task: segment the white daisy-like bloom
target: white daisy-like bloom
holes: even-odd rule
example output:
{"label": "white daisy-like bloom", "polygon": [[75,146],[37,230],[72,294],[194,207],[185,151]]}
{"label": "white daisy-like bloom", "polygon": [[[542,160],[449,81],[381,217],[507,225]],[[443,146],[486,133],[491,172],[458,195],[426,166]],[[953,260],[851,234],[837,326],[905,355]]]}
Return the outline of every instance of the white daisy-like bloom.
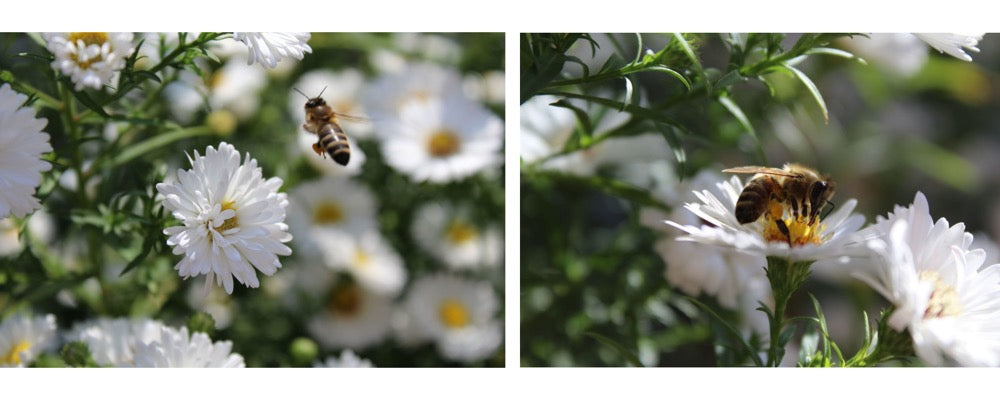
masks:
{"label": "white daisy-like bloom", "polygon": [[493,70],[482,73],[471,73],[466,75],[463,80],[463,90],[468,97],[474,100],[494,104],[502,104],[505,99],[505,72]]}
{"label": "white daisy-like bloom", "polygon": [[0,220],[12,215],[20,218],[40,208],[39,200],[34,197],[36,189],[41,182],[41,172],[50,170],[52,165],[41,159],[42,154],[53,151],[49,141],[49,135],[41,130],[46,126],[47,120],[36,118],[33,108],[21,107],[28,97],[13,91],[8,83],[0,86]]}
{"label": "white daisy-like bloom", "polygon": [[913,34],[938,51],[964,61],[972,61],[972,57],[965,50],[978,53],[980,50],[976,47],[983,36],[983,33],[962,34],[958,33],[915,33]]}
{"label": "white daisy-like bloom", "polygon": [[471,219],[471,208],[467,205],[455,205],[448,203],[431,202],[420,206],[414,213],[414,219],[411,225],[411,234],[421,247],[453,270],[467,269],[468,270],[494,267],[499,264],[503,254],[503,239],[502,232],[494,227],[481,227]]}
{"label": "white daisy-like bloom", "polygon": [[18,314],[9,317],[0,323],[0,367],[24,367],[31,363],[41,354],[54,348],[58,343],[56,336],[57,327],[55,318],[52,314],[34,317],[22,314]]}
{"label": "white daisy-like bloom", "polygon": [[86,343],[95,362],[100,365],[118,367],[135,367],[135,353],[139,343],[151,343],[160,341],[165,327],[162,322],[146,318],[132,320],[125,318],[108,318],[103,317],[75,324],[65,336],[66,341],[80,341]]}
{"label": "white daisy-like bloom", "polygon": [[[302,75],[292,87],[297,89],[309,97],[316,97],[322,93],[322,97],[335,112],[349,116],[367,118],[366,106],[361,101],[367,82],[363,72],[353,68],[349,68],[338,71],[326,69],[312,70]],[[368,121],[341,117],[338,121],[349,137],[364,138],[371,137],[373,130],[373,125]],[[288,108],[290,115],[294,116],[298,127],[305,123],[304,103],[308,100],[295,90],[290,90],[288,94]]]}
{"label": "white daisy-like bloom", "polygon": [[43,33],[42,37],[46,42],[47,49],[55,56],[55,60],[51,63],[52,68],[71,78],[75,85],[75,90],[79,91],[86,87],[100,89],[105,85],[110,84],[117,73],[125,67],[126,60],[135,50],[132,33],[96,32],[73,32],[71,33]]}
{"label": "white daisy-like bloom", "polygon": [[[246,120],[255,114],[259,107],[260,97],[258,93],[266,83],[266,73],[259,68],[246,66],[241,57],[235,57],[213,72],[207,80],[191,71],[180,71],[179,80],[169,83],[163,92],[170,105],[172,115],[182,122],[190,122],[198,111],[217,111],[224,110],[230,112],[240,121]],[[207,65],[201,67],[208,69]]]}
{"label": "white daisy-like bloom", "polygon": [[406,281],[407,273],[402,259],[392,246],[388,244],[377,230],[371,229],[362,233],[352,234],[331,230],[314,231],[314,241],[326,244],[322,247],[324,263],[335,271],[341,271],[349,273],[363,286],[377,293],[388,296],[392,296],[399,293]]}
{"label": "white daisy-like bloom", "polygon": [[309,333],[323,346],[330,349],[345,348],[360,350],[382,342],[389,334],[393,306],[391,298],[367,289],[355,283],[335,284],[327,294],[326,306],[323,311],[311,317],[306,326]]}
{"label": "white daisy-like bloom", "polygon": [[311,53],[313,49],[307,44],[311,36],[309,32],[234,32],[234,39],[244,43],[249,51],[247,65],[257,62],[270,68],[275,68],[280,60],[290,58],[302,60],[305,53]]}
{"label": "white daisy-like bloom", "polygon": [[768,321],[765,314],[756,309],[761,301],[773,309],[773,299],[768,281],[763,268],[767,263],[765,256],[738,251],[734,249],[688,241],[677,241],[679,232],[663,223],[665,218],[685,225],[696,226],[705,224],[696,215],[680,206],[686,201],[696,201],[695,191],[709,191],[718,196],[723,196],[719,182],[721,175],[713,170],[704,169],[688,180],[675,184],[676,196],[670,196],[670,204],[675,207],[669,214],[649,208],[643,209],[640,214],[641,222],[665,234],[654,246],[666,264],[665,277],[670,284],[690,296],[708,295],[714,297],[722,307],[738,311],[744,333],[755,332],[764,337],[769,333]]}
{"label": "white daisy-like bloom", "polygon": [[458,64],[461,60],[462,52],[462,46],[452,38],[444,36],[440,34],[428,33],[401,32],[392,34],[392,41],[396,49],[404,53],[415,54],[421,55],[421,59],[432,60],[441,64],[450,65]]}
{"label": "white daisy-like bloom", "polygon": [[918,192],[910,207],[896,207],[895,211],[862,232],[866,245],[875,255],[876,266],[871,269],[858,271],[855,276],[869,284],[896,307],[887,323],[897,331],[908,330],[912,337],[915,352],[926,364],[934,366],[1000,366],[1000,264],[984,266],[986,255],[982,249],[968,249],[974,239],[961,222],[952,226],[943,218],[933,222],[925,195]]}
{"label": "white daisy-like bloom", "polygon": [[371,368],[375,367],[370,360],[361,358],[350,349],[346,349],[341,353],[340,357],[328,357],[323,363],[316,362],[313,367],[326,368]]}
{"label": "white daisy-like bloom", "polygon": [[[0,219],[0,257],[12,255],[16,254],[23,250],[24,246],[20,236],[20,225],[11,218]],[[54,227],[54,221],[51,215],[47,213],[44,209],[40,209],[28,217],[27,226],[27,236],[33,240],[36,240],[42,243],[48,243],[52,238]]]}
{"label": "white daisy-like bloom", "polygon": [[189,157],[192,166],[191,170],[178,170],[176,177],[156,186],[163,199],[163,205],[184,225],[165,228],[164,233],[169,236],[167,244],[173,247],[173,253],[185,257],[175,265],[181,276],[186,278],[206,274],[210,282],[213,277],[230,295],[233,290],[233,278],[248,287],[259,287],[256,269],[269,276],[282,266],[277,256],[291,255],[291,249],[283,244],[292,238],[285,223],[285,210],[288,203],[286,194],[277,192],[283,181],[279,178],[264,179],[255,159],[248,154],[241,164],[239,152],[231,145],[222,141],[217,150],[209,145],[204,156],[195,151],[194,157]]}
{"label": "white daisy-like bloom", "polygon": [[208,335],[202,332],[189,333],[186,327],[176,329],[166,326],[162,326],[159,341],[143,342],[137,342],[135,349],[135,367],[158,367],[231,368],[241,368],[245,367],[244,359],[240,354],[232,352],[232,341],[213,342]]}
{"label": "white daisy-like bloom", "polygon": [[191,285],[187,290],[185,297],[187,304],[194,310],[201,311],[211,315],[214,322],[215,329],[220,330],[229,327],[233,321],[234,315],[238,313],[238,303],[235,301],[219,287],[210,287],[206,291],[204,286],[195,285]]}
{"label": "white daisy-like bloom", "polygon": [[382,139],[381,150],[390,166],[418,182],[443,183],[463,179],[482,170],[502,163],[503,132],[504,128],[503,121],[481,105],[461,98],[454,97],[448,100],[435,98],[424,101],[411,101],[402,106],[395,123],[387,121],[379,132]]}
{"label": "white daisy-like bloom", "polygon": [[665,222],[685,232],[678,240],[690,241],[730,248],[753,255],[775,256],[794,261],[813,261],[847,255],[844,248],[852,240],[853,236],[864,223],[864,217],[852,212],[858,203],[856,199],[847,200],[825,218],[818,218],[812,223],[808,223],[807,218],[800,220],[791,215],[790,207],[783,207],[782,218],[791,232],[792,238],[785,238],[773,224],[765,223],[766,217],[747,224],[740,224],[737,220],[734,211],[739,196],[745,186],[737,175],[727,181],[719,182],[717,192],[705,190],[695,193],[699,201],[685,204],[686,208],[707,223],[703,224],[684,224],[669,220]]}
{"label": "white daisy-like bloom", "polygon": [[850,50],[867,61],[881,66],[897,75],[906,76],[912,76],[920,70],[929,58],[927,44],[914,35],[907,33],[873,33],[867,37],[861,36],[840,39],[838,42],[842,44]]}
{"label": "white daisy-like bloom", "polygon": [[462,362],[473,362],[485,359],[494,353],[502,342],[502,331],[500,323],[494,318],[498,308],[498,301],[492,288],[486,281],[476,281],[449,275],[432,275],[419,278],[414,282],[406,301],[406,307],[413,320],[414,326],[421,331],[422,335],[434,339],[441,355],[446,359]]}
{"label": "white daisy-like bloom", "polygon": [[335,231],[350,235],[360,234],[376,227],[376,198],[368,187],[345,177],[331,176],[299,184],[290,195],[289,214],[289,222],[294,236],[300,238],[295,244],[307,255],[323,254],[323,248],[330,244],[316,235],[322,231]]}

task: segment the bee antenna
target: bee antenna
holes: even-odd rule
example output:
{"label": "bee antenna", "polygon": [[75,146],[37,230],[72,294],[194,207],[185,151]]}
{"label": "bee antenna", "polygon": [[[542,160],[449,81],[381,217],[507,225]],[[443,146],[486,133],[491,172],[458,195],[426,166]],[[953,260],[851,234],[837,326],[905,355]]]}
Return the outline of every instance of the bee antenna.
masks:
{"label": "bee antenna", "polygon": [[321,97],[323,93],[326,90],[327,86],[324,86],[323,90],[321,91],[319,95],[317,95],[317,97]]}
{"label": "bee antenna", "polygon": [[293,87],[293,91],[294,90],[302,95],[307,99],[310,99],[309,96],[304,93],[300,90],[298,89]]}

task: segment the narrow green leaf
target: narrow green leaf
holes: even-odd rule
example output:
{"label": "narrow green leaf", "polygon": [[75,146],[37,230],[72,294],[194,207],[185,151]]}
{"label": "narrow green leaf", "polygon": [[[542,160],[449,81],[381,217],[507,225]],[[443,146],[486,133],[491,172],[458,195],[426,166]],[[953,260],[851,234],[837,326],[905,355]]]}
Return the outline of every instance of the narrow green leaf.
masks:
{"label": "narrow green leaf", "polygon": [[737,339],[738,343],[742,345],[744,350],[747,354],[758,367],[764,366],[764,362],[757,353],[742,336],[740,332],[706,305],[691,297],[685,297],[691,302],[707,313],[721,324],[730,335]]}
{"label": "narrow green leaf", "polygon": [[636,187],[628,183],[618,180],[597,176],[583,176],[555,171],[549,170],[541,170],[533,173],[541,175],[547,176],[564,183],[574,184],[587,186],[614,196],[619,197],[640,205],[648,206],[663,210],[670,211],[671,207],[656,199],[651,196],[648,190]]}
{"label": "narrow green leaf", "polygon": [[618,111],[624,111],[624,107],[632,103],[633,95],[633,85],[631,79],[627,76],[624,77],[625,85],[625,102],[623,102],[622,108],[619,108]]}
{"label": "narrow green leaf", "polygon": [[799,70],[787,64],[782,64],[781,67],[786,69],[790,72],[805,85],[807,89],[819,106],[823,114],[824,122],[829,122],[829,117],[826,105],[817,87],[808,76]]}
{"label": "narrow green leaf", "polygon": [[690,46],[690,45],[682,35],[678,33],[673,33],[674,40],[682,50],[687,57],[691,60],[696,71],[702,78],[705,83],[707,93],[711,93],[713,92],[710,81],[705,70],[702,65],[698,57]]}
{"label": "narrow green leaf", "polygon": [[665,73],[675,78],[681,82],[689,92],[691,89],[691,84],[686,77],[685,77],[680,73],[672,69],[665,66],[659,65],[655,65],[647,68],[647,70],[661,72]]}
{"label": "narrow green leaf", "polygon": [[561,100],[550,104],[552,106],[569,109],[575,114],[579,125],[570,138],[565,142],[563,150],[570,150],[587,147],[592,140],[593,128],[589,115],[586,111],[565,100]]}
{"label": "narrow green leaf", "polygon": [[808,55],[817,54],[829,55],[848,59],[855,60],[863,65],[867,65],[867,63],[864,59],[844,50],[832,48],[822,47],[818,47],[809,50],[804,53]]}
{"label": "narrow green leaf", "polygon": [[741,108],[731,99],[727,95],[723,94],[718,97],[720,104],[735,117],[737,121],[746,131],[750,135],[754,142],[758,160],[766,163],[766,156],[763,150],[761,142],[753,126]]}
{"label": "narrow green leaf", "polygon": [[576,98],[599,104],[616,109],[621,109],[634,115],[647,119],[668,124],[686,130],[679,122],[669,117],[662,111],[647,108],[635,105],[627,104],[614,100],[589,95],[560,91],[540,91],[539,94],[549,94],[557,96],[572,98]]}
{"label": "narrow green leaf", "polygon": [[736,84],[744,82],[748,79],[740,73],[739,70],[732,70],[724,75],[716,81],[715,86],[721,89],[724,89]]}
{"label": "narrow green leaf", "polygon": [[584,335],[592,338],[614,349],[633,366],[640,367],[644,367],[636,355],[617,342],[605,336],[589,331],[584,333]]}
{"label": "narrow green leaf", "polygon": [[[89,109],[102,116],[106,118],[109,116],[101,106],[97,103],[85,92],[72,90],[71,92],[76,99],[82,104]],[[68,81],[66,85],[71,85]]]}
{"label": "narrow green leaf", "polygon": [[678,176],[685,176],[686,166],[686,153],[679,133],[671,125],[660,123],[655,123],[657,128],[667,141],[671,148],[678,166]]}

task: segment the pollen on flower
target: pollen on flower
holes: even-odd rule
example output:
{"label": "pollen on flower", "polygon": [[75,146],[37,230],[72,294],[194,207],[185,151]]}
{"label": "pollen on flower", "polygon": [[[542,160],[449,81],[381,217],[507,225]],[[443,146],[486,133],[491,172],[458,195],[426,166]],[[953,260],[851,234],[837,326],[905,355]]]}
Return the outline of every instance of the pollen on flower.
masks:
{"label": "pollen on flower", "polygon": [[959,315],[963,311],[956,288],[943,282],[938,273],[930,270],[921,270],[918,276],[918,280],[926,282],[930,282],[934,285],[933,290],[928,300],[927,307],[924,313],[924,319],[939,318]]}
{"label": "pollen on flower", "polygon": [[21,364],[21,353],[30,350],[31,346],[30,342],[26,340],[22,340],[14,344],[10,350],[0,358],[0,365],[17,365]]}
{"label": "pollen on flower", "polygon": [[447,229],[446,234],[447,237],[450,242],[456,244],[461,244],[473,239],[477,236],[476,228],[463,221],[453,221]]}
{"label": "pollen on flower", "polygon": [[339,205],[331,202],[323,202],[314,206],[313,217],[313,221],[317,224],[335,224],[342,221],[344,217],[343,211]]}
{"label": "pollen on flower", "polygon": [[[224,221],[222,225],[216,231],[223,232],[236,227],[239,226],[237,216],[234,216]],[[229,210],[236,210],[233,201],[223,201],[221,208],[222,211]]]}
{"label": "pollen on flower", "polygon": [[337,288],[332,295],[327,305],[329,311],[336,315],[348,317],[353,316],[358,314],[361,308],[362,302],[362,298],[361,293],[357,285],[351,284]]}
{"label": "pollen on flower", "polygon": [[[67,40],[69,42],[75,44],[82,41],[85,47],[92,45],[100,46],[108,42],[109,38],[106,32],[73,32],[68,35]],[[97,62],[101,60],[101,54],[99,53],[93,57],[83,60],[79,59],[76,53],[70,54],[70,58],[83,69],[89,68],[92,63]]]}
{"label": "pollen on flower", "polygon": [[[763,237],[770,242],[777,242],[790,243],[794,246],[801,246],[807,244],[821,244],[823,240],[822,234],[826,227],[819,218],[813,219],[807,216],[795,216],[785,210],[779,202],[772,202],[770,206],[769,212],[764,214],[764,228]],[[788,231],[788,235],[783,232],[778,221],[783,222]]]}
{"label": "pollen on flower", "polygon": [[460,147],[460,142],[458,136],[452,131],[446,129],[442,129],[432,134],[427,142],[428,153],[435,157],[447,157],[459,151]]}
{"label": "pollen on flower", "polygon": [[443,324],[450,328],[462,328],[469,324],[469,312],[461,302],[453,299],[447,299],[441,303],[439,311],[440,317]]}

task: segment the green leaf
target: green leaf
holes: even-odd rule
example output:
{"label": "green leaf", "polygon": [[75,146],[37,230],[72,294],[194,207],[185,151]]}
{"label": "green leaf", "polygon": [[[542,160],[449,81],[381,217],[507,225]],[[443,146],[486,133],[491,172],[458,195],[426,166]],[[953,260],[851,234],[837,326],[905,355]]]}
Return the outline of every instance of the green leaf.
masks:
{"label": "green leaf", "polygon": [[[709,307],[695,299],[690,297],[684,297],[697,306],[716,320],[722,325],[731,336],[737,339],[738,343],[742,345],[744,350],[747,354],[758,367],[764,366],[764,362],[760,357],[756,350],[747,343],[738,330],[722,318]],[[762,302],[761,304],[766,309]]]}
{"label": "green leaf", "polygon": [[[106,118],[109,116],[101,106],[97,103],[86,93],[81,91],[71,90],[71,92],[76,99],[82,104],[89,109],[102,116]],[[66,82],[67,85],[71,85],[72,83]]]}
{"label": "green leaf", "polygon": [[793,75],[805,85],[807,89],[819,106],[823,115],[824,122],[829,122],[829,117],[826,105],[816,85],[801,71],[787,64],[783,64],[780,66],[793,74]]}
{"label": "green leaf", "polygon": [[727,95],[723,94],[718,97],[720,104],[735,117],[739,124],[744,128],[754,141],[758,159],[766,165],[766,156],[763,150],[761,142],[753,126],[741,108],[731,99]]}
{"label": "green leaf", "polygon": [[844,50],[832,48],[822,47],[818,47],[816,48],[812,48],[804,53],[808,55],[818,54],[829,55],[848,59],[855,60],[863,65],[867,65],[867,63],[864,59]]}
{"label": "green leaf", "polygon": [[681,136],[673,127],[667,124],[659,123],[654,124],[667,141],[671,148],[673,154],[678,166],[678,176],[685,176],[686,166],[686,153],[682,143]]}
{"label": "green leaf", "polygon": [[563,97],[576,98],[603,105],[611,108],[618,109],[628,112],[636,116],[655,121],[664,123],[686,130],[679,122],[669,117],[662,111],[656,110],[635,105],[627,104],[614,100],[589,95],[560,91],[543,91],[539,94],[549,94]]}
{"label": "green leaf", "polygon": [[674,42],[676,42],[683,52],[691,61],[695,70],[702,78],[705,83],[707,93],[712,93],[711,81],[708,78],[707,74],[700,61],[700,60],[685,38],[680,33],[673,33]]}
{"label": "green leaf", "polygon": [[594,332],[589,331],[584,333],[584,335],[592,338],[614,349],[633,366],[640,367],[644,367],[636,355],[617,342],[607,337]]}
{"label": "green leaf", "polygon": [[680,73],[672,69],[665,66],[659,65],[655,65],[647,68],[647,70],[661,72],[665,73],[675,78],[681,82],[685,87],[690,92],[692,88],[691,84],[686,77],[685,77]]}
{"label": "green leaf", "polygon": [[600,176],[583,176],[556,171],[548,170],[540,170],[526,173],[546,176],[564,183],[587,186],[614,196],[619,197],[640,205],[648,206],[663,210],[670,211],[671,207],[652,197],[649,191],[632,185],[625,182]]}
{"label": "green leaf", "polygon": [[565,100],[561,100],[550,104],[552,106],[569,109],[575,114],[579,125],[570,138],[565,142],[563,150],[570,150],[587,147],[593,139],[592,137],[593,131],[593,126],[590,120],[589,114],[584,110]]}
{"label": "green leaf", "polygon": [[[633,85],[631,80],[628,76],[624,76],[625,86],[625,103],[623,103],[623,107],[628,104],[632,104],[633,92]],[[619,111],[624,111],[624,108],[620,108]]]}

